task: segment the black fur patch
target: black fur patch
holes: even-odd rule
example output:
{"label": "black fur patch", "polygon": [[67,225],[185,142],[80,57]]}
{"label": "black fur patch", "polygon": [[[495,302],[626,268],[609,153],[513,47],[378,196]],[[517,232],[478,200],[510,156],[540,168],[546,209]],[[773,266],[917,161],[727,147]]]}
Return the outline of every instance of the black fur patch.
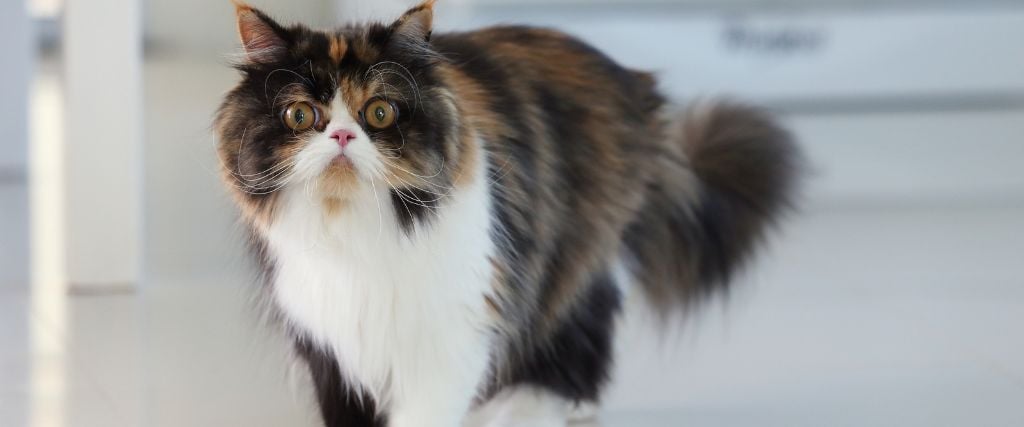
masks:
{"label": "black fur patch", "polygon": [[428,221],[436,212],[440,196],[426,191],[414,188],[405,188],[401,189],[392,189],[390,193],[392,204],[400,225],[407,232],[411,232],[416,223],[420,223]]}
{"label": "black fur patch", "polygon": [[319,404],[326,427],[385,427],[387,424],[385,416],[377,414],[376,404],[371,396],[364,394],[360,396],[343,380],[336,359],[328,352],[320,349],[302,339],[297,339],[296,344],[296,349],[298,353],[308,364],[312,378],[315,384]]}
{"label": "black fur patch", "polygon": [[605,274],[596,279],[562,322],[548,341],[541,343],[522,361],[512,368],[511,384],[527,384],[543,387],[575,402],[588,401],[593,402],[598,400],[602,387],[609,377],[614,355],[613,343],[614,320],[621,308],[621,294],[613,281]]}

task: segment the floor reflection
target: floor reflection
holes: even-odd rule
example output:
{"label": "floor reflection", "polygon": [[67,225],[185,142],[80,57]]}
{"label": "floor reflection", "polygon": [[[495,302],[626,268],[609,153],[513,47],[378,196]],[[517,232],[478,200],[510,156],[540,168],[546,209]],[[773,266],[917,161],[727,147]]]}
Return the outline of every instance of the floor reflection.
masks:
{"label": "floor reflection", "polygon": [[68,331],[67,326],[68,305],[64,267],[62,202],[64,195],[62,182],[63,154],[61,147],[63,143],[63,110],[59,77],[53,61],[43,61],[31,89],[30,112],[30,201],[31,259],[30,322],[31,386],[30,427],[59,427],[67,425],[65,421],[66,365]]}

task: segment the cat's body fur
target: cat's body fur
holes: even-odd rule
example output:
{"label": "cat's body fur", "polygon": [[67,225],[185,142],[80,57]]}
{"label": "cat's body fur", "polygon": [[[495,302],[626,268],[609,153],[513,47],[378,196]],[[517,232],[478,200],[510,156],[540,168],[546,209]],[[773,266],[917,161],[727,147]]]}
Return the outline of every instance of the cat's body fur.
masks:
{"label": "cat's body fur", "polygon": [[282,203],[282,210],[267,236],[268,246],[276,255],[276,273],[273,279],[274,298],[296,330],[303,331],[303,338],[329,351],[336,357],[345,383],[362,390],[387,409],[394,425],[443,426],[457,425],[476,395],[476,387],[487,371],[492,337],[485,299],[493,279],[493,268],[489,260],[497,250],[490,239],[489,191],[486,182],[478,181],[452,195],[445,213],[434,220],[429,231],[408,237],[394,225],[398,220],[393,209],[378,209],[378,196],[390,192],[382,181],[376,181],[377,188],[365,188],[351,199],[349,213],[327,222],[322,220],[322,206],[308,201],[302,190],[285,190],[284,197],[297,199]]}
{"label": "cat's body fur", "polygon": [[[575,404],[597,402],[611,365],[613,325],[621,304],[623,279],[632,277],[662,307],[681,306],[723,284],[789,199],[796,154],[787,134],[756,110],[729,104],[707,104],[678,119],[670,116],[650,74],[627,70],[580,41],[554,31],[520,27],[504,27],[431,37],[432,4],[425,2],[390,25],[351,26],[332,33],[281,27],[253,8],[239,6],[239,27],[247,53],[243,83],[229,94],[217,118],[226,177],[252,231],[274,305],[296,339],[297,352],[310,366],[325,423],[330,426],[458,426],[471,408],[499,401],[545,409],[542,420],[514,421],[526,425],[562,425]],[[285,128],[278,114],[297,101],[316,108],[316,124],[299,132]],[[370,127],[362,106],[376,99],[388,99],[398,112],[392,127]],[[350,144],[335,138],[337,130],[352,131]]]}

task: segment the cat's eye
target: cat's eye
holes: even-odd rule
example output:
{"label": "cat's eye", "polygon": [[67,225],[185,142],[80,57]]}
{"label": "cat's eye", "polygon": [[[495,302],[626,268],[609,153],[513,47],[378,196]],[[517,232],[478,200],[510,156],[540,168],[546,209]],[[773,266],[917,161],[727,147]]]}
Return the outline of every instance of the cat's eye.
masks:
{"label": "cat's eye", "polygon": [[295,102],[288,106],[283,115],[283,120],[286,126],[294,131],[301,131],[306,130],[314,126],[319,119],[319,115],[317,109],[308,103],[304,102]]}
{"label": "cat's eye", "polygon": [[386,100],[380,98],[376,98],[367,103],[362,113],[363,119],[367,125],[375,129],[385,129],[391,127],[396,121],[398,113],[397,108],[391,103]]}

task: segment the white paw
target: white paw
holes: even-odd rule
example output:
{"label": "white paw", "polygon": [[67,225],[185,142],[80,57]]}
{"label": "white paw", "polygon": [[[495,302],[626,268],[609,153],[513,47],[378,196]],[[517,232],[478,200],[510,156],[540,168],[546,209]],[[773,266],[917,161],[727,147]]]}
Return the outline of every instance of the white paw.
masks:
{"label": "white paw", "polygon": [[596,407],[590,404],[576,405],[554,394],[540,388],[525,386],[519,386],[501,392],[493,398],[471,412],[462,427],[567,427],[569,422],[588,421],[593,420],[596,414]]}
{"label": "white paw", "polygon": [[572,406],[568,416],[569,421],[573,423],[583,423],[596,421],[598,413],[598,405],[591,403],[580,403],[582,404]]}

